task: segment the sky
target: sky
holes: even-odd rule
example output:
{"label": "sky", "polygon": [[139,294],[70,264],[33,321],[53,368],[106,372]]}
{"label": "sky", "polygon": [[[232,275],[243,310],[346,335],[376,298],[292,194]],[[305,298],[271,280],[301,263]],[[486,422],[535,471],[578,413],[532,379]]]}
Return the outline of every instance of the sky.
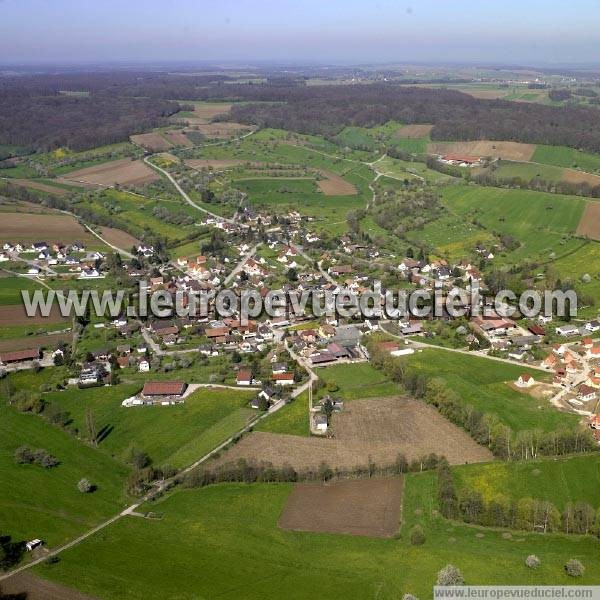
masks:
{"label": "sky", "polygon": [[0,64],[205,61],[212,62],[238,62],[266,61],[337,64],[436,62],[535,65],[600,64],[600,2],[596,0],[473,0],[465,2],[446,0],[61,0],[0,0]]}

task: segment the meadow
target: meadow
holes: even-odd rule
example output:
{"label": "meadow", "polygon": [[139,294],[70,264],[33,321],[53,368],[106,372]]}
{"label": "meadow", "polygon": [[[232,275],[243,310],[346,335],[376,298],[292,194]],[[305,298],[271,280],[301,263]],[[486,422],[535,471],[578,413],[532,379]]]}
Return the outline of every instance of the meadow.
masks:
{"label": "meadow", "polygon": [[407,365],[430,378],[444,379],[447,385],[464,405],[470,405],[485,413],[496,415],[500,421],[509,426],[515,431],[537,429],[545,431],[552,431],[563,425],[575,426],[579,419],[576,415],[558,412],[547,400],[538,400],[525,393],[520,393],[506,384],[516,381],[521,373],[529,373],[538,381],[545,381],[548,375],[536,370],[529,370],[525,367],[503,363],[475,356],[471,356],[432,348],[407,357],[403,359]]}
{"label": "meadow", "polygon": [[[35,567],[37,574],[109,600],[120,599],[125,588],[132,599],[168,598],[176,588],[179,598],[245,598],[250,600],[268,597],[282,597],[298,600],[313,597],[317,588],[321,597],[330,599],[361,598],[396,599],[409,592],[423,598],[430,598],[438,569],[449,563],[458,565],[468,584],[574,584],[564,573],[563,564],[572,557],[579,558],[587,568],[585,575],[576,583],[587,584],[597,581],[600,564],[597,539],[590,537],[521,534],[504,539],[502,532],[445,521],[437,512],[437,477],[432,471],[406,476],[402,517],[404,522],[398,536],[386,539],[345,535],[293,532],[278,528],[277,524],[292,487],[288,484],[224,484],[201,489],[179,490],[142,508],[160,514],[160,519],[124,518],[80,545],[62,554],[59,564]],[[422,546],[409,544],[409,529],[416,523],[422,524],[426,539]],[[532,552],[541,558],[541,567],[536,570],[527,569],[523,560]],[[160,539],[161,553],[147,552]],[[171,559],[165,564],[164,555]]]}
{"label": "meadow", "polygon": [[[19,412],[14,408],[6,405],[3,399],[0,405],[0,470],[2,474],[2,485],[0,489],[0,529],[3,534],[10,534],[15,541],[40,538],[52,547],[74,537],[122,509],[127,501],[122,488],[129,469],[104,453],[82,443],[67,433],[50,425],[39,416]],[[59,459],[61,464],[51,469],[44,469],[37,465],[17,464],[13,457],[15,449],[25,445],[33,449],[42,448]],[[77,488],[77,484],[82,478],[86,478],[98,487],[92,494],[82,494]]]}
{"label": "meadow", "polygon": [[462,489],[473,489],[481,493],[485,501],[491,501],[500,497],[516,500],[526,497],[550,501],[561,511],[568,502],[587,502],[595,508],[600,508],[600,454],[593,454],[563,458],[556,458],[551,460],[504,462],[487,464],[460,466],[453,469],[454,478],[458,492]]}
{"label": "meadow", "polygon": [[107,388],[94,388],[86,390],[73,389],[47,394],[46,398],[54,405],[69,413],[75,427],[85,435],[85,411],[90,410],[101,438],[99,448],[121,460],[126,459],[132,449],[141,450],[147,453],[156,465],[168,465],[180,468],[190,464],[242,428],[254,413],[247,405],[254,393],[248,391],[200,389],[188,397],[183,404],[172,406],[143,406],[123,408],[121,402],[141,389],[141,383]]}
{"label": "meadow", "polygon": [[584,152],[564,146],[558,146],[538,145],[533,155],[532,159],[534,162],[561,167],[572,168],[578,168],[584,171],[592,173],[600,172],[600,154],[595,154]]}

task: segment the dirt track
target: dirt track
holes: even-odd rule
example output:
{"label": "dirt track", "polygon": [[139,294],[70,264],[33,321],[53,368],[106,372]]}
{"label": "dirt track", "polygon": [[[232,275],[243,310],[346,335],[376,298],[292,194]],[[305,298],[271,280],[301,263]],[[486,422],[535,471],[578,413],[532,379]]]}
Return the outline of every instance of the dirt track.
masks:
{"label": "dirt track", "polygon": [[402,498],[402,480],[398,477],[397,478],[375,479],[340,481],[325,484],[297,484],[288,499],[278,524],[283,529],[321,533],[337,533],[376,537],[391,537],[398,531]]}
{"label": "dirt track", "polygon": [[420,401],[409,398],[394,397],[347,402],[343,411],[333,416],[332,429],[335,437],[330,439],[277,434],[253,431],[215,461],[220,464],[236,461],[241,458],[269,462],[277,466],[290,465],[297,469],[316,468],[324,461],[331,467],[350,468],[367,465],[370,459],[380,466],[392,464],[399,453],[403,453],[410,461],[431,453],[445,456],[451,464],[460,464],[493,461],[493,455],[485,448],[477,444],[461,429],[450,423],[434,409]]}

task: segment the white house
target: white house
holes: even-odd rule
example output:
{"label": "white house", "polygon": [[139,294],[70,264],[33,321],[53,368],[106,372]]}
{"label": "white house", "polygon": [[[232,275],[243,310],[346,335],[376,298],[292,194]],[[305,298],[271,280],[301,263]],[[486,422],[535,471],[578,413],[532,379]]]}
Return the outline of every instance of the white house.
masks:
{"label": "white house", "polygon": [[530,387],[535,384],[535,380],[534,379],[531,375],[527,374],[521,374],[517,380],[516,385],[520,387]]}
{"label": "white house", "polygon": [[144,358],[143,358],[138,366],[140,373],[147,373],[150,369],[150,363]]}

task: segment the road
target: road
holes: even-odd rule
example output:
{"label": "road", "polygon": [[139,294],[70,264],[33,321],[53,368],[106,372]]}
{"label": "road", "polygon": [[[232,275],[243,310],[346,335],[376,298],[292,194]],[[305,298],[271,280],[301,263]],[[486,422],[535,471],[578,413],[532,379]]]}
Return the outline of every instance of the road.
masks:
{"label": "road", "polygon": [[256,252],[260,244],[261,243],[257,243],[246,253],[242,257],[228,276],[224,279],[223,286],[226,287],[242,269],[245,264]]}

